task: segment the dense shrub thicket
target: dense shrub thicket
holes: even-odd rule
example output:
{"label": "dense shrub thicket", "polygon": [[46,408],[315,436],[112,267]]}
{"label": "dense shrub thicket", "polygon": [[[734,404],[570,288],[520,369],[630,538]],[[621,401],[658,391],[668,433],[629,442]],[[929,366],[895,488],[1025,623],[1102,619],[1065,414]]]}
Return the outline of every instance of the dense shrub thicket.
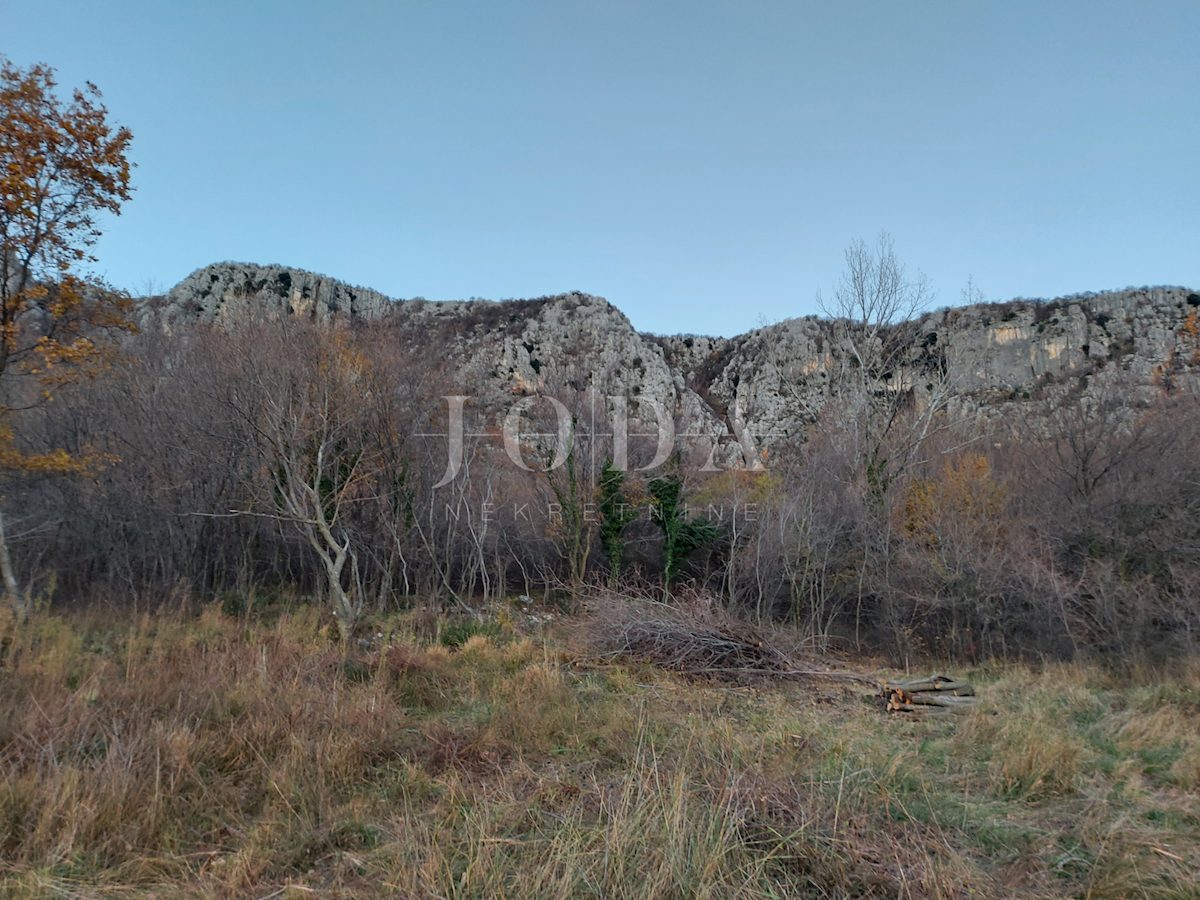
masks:
{"label": "dense shrub thicket", "polygon": [[[507,452],[497,425],[512,398],[488,388],[488,373],[450,363],[439,342],[395,324],[317,324],[295,321],[252,322],[231,331],[196,325],[130,339],[132,362],[25,418],[18,433],[30,451],[56,448],[109,462],[89,476],[69,479],[8,472],[4,486],[15,565],[31,595],[62,603],[102,598],[141,609],[183,595],[231,599],[233,606],[283,590],[313,596],[349,635],[361,611],[406,605],[417,595],[456,603],[610,577],[611,540],[619,535],[623,579],[662,584],[665,530],[652,514],[666,478],[688,499],[684,520],[712,522],[683,560],[669,547],[672,585],[691,582],[736,611],[796,621],[822,646],[854,644],[906,658],[929,653],[970,660],[993,656],[1098,654],[1133,658],[1194,651],[1200,639],[1200,399],[1181,376],[1135,393],[1114,380],[1105,387],[1061,385],[960,422],[941,410],[918,430],[901,428],[907,408],[865,445],[861,418],[844,402],[830,402],[805,438],[774,447],[765,471],[704,473],[683,456],[657,472],[628,472],[617,496],[600,497],[598,476],[613,447],[579,431],[571,438],[571,465],[539,473],[556,449],[527,435],[520,468]],[[465,396],[462,466],[446,471],[453,396]],[[555,398],[574,411],[587,399],[576,390]]]}

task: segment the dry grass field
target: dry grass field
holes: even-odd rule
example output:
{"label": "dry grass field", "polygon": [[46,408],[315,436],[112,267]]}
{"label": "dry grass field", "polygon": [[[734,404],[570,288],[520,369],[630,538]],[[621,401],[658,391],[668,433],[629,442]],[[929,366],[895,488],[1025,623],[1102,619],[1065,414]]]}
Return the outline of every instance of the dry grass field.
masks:
{"label": "dry grass field", "polygon": [[[18,898],[637,898],[1196,898],[1200,890],[1200,667],[1115,674],[1098,668],[1010,665],[963,672],[980,689],[980,705],[962,714],[909,722],[865,701],[870,689],[844,683],[688,678],[637,661],[573,667],[572,637],[523,627],[503,608],[482,625],[448,622],[426,610],[375,621],[372,636],[348,655],[315,611],[303,607],[261,618],[227,616],[214,606],[196,614],[128,616],[39,612],[23,623],[0,617],[0,896]],[[890,675],[865,663],[851,667],[880,678]]]}

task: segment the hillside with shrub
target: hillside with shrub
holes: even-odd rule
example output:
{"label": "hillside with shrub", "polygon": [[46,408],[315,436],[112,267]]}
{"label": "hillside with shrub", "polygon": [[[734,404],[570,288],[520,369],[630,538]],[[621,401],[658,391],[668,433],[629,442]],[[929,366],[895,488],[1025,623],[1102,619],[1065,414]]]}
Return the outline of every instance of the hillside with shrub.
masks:
{"label": "hillside with shrub", "polygon": [[[522,302],[448,304],[375,300],[370,316],[328,305],[351,290],[325,280],[310,291],[327,305],[291,308],[313,279],[276,269],[272,281],[217,283],[220,314],[212,318],[166,298],[141,300],[141,333],[124,339],[122,362],[20,417],[19,440],[25,454],[64,452],[99,463],[76,477],[21,469],[5,471],[11,553],[24,597],[58,606],[102,602],[137,614],[186,597],[243,606],[263,597],[306,596],[352,638],[359,618],[430,602],[460,609],[515,595],[547,597],[589,582],[700,591],[724,608],[759,621],[790,622],[819,647],[876,652],[900,664],[930,655],[973,663],[995,657],[1156,661],[1194,652],[1200,629],[1200,400],[1196,309],[1184,290],[1103,296],[1133,312],[1121,324],[1094,315],[1101,298],[969,307],[935,314],[943,321],[992,322],[962,334],[929,330],[928,318],[795,320],[824,336],[820,355],[802,357],[786,322],[709,351],[714,365],[698,370],[682,354],[717,344],[641,336],[607,302],[581,294]],[[977,368],[996,328],[1016,337],[1074,319],[1111,333],[1116,350],[1058,357],[1060,368],[1012,388],[1004,367]],[[1156,325],[1168,298],[1179,296],[1172,332]],[[740,354],[741,380],[733,393],[718,388]],[[765,396],[782,409],[764,426]],[[975,359],[975,380],[962,376],[963,359]]]}

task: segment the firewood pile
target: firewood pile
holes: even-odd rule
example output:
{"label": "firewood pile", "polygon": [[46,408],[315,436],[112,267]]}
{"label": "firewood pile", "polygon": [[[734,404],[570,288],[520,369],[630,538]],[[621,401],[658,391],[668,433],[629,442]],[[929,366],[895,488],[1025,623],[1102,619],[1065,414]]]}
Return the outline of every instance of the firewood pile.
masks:
{"label": "firewood pile", "polygon": [[928,677],[895,682],[884,681],[880,685],[877,699],[887,712],[904,714],[909,716],[926,715],[944,715],[953,712],[960,712],[975,706],[978,702],[974,689],[970,684],[944,675],[936,674]]}

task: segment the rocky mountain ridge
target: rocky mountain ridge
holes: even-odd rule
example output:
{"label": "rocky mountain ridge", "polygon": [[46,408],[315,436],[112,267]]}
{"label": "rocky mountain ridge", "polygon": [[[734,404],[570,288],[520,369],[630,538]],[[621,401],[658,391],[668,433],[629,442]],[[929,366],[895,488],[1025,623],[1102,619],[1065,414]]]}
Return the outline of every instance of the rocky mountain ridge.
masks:
{"label": "rocky mountain ridge", "polygon": [[[791,319],[732,337],[660,336],[638,333],[625,315],[603,298],[577,293],[520,301],[461,301],[393,300],[380,293],[295,268],[222,263],[197,270],[157,302],[142,304],[142,327],[191,319],[230,326],[248,312],[326,319],[339,317],[399,323],[441,350],[465,379],[498,395],[551,394],[589,389],[602,396],[627,398],[631,419],[650,423],[668,413],[683,432],[713,437],[715,459],[752,464],[761,450],[804,427],[837,391],[847,354],[833,321],[811,316]],[[936,310],[903,325],[907,347],[897,372],[889,374],[891,389],[911,390],[917,403],[932,386],[930,373],[977,402],[1021,396],[1048,384],[1104,372],[1147,386],[1168,361],[1188,368],[1200,363],[1197,329],[1200,293],[1183,287],[1154,287],[1077,296],[1050,301],[1017,300]]]}

